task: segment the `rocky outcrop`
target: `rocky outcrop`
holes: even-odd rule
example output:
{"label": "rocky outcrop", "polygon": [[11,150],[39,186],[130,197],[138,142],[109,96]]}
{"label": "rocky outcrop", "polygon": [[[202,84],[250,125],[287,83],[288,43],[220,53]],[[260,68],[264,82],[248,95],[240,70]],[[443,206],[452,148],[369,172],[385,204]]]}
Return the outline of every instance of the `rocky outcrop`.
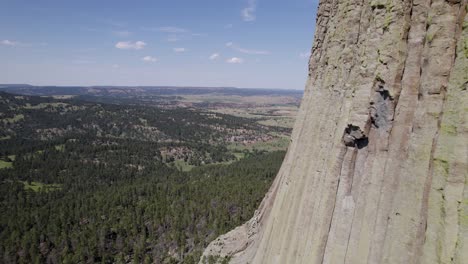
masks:
{"label": "rocky outcrop", "polygon": [[279,174],[252,220],[211,243],[203,255],[231,256],[231,263],[264,263],[269,264],[304,263],[465,263],[468,259],[468,93],[468,29],[467,0],[322,0],[319,6],[314,43],[309,65],[310,70],[306,90],[293,132],[291,144]]}

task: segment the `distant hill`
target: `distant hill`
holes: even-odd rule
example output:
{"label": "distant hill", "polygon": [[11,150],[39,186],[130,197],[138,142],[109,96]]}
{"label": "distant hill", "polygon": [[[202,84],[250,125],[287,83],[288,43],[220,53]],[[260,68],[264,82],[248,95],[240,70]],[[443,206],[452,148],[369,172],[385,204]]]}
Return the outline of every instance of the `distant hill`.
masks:
{"label": "distant hill", "polygon": [[65,95],[80,96],[84,95],[122,97],[157,96],[180,95],[192,95],[215,94],[230,96],[234,95],[241,96],[292,96],[301,98],[303,94],[303,90],[283,89],[237,88],[233,87],[187,87],[165,86],[34,86],[26,84],[0,84],[0,91],[18,94],[44,96]]}

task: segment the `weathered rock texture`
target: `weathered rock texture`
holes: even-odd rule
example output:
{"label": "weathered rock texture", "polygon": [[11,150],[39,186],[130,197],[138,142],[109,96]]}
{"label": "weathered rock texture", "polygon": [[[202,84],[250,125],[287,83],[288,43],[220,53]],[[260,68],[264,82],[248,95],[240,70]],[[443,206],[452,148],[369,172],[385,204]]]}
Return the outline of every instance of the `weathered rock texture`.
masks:
{"label": "weathered rock texture", "polygon": [[294,130],[290,147],[279,174],[253,219],[210,244],[204,255],[232,256],[231,263],[259,263],[272,264],[305,263],[468,263],[468,127],[468,29],[467,0],[322,0],[319,6],[315,37],[310,64],[310,71],[306,90]]}

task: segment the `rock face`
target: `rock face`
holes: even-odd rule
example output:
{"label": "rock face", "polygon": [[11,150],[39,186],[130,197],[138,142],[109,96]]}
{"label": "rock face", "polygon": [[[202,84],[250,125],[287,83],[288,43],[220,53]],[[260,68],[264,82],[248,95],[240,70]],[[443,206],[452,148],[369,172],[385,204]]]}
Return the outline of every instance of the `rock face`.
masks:
{"label": "rock face", "polygon": [[249,222],[212,242],[203,255],[231,256],[231,263],[257,263],[274,264],[297,263],[467,263],[468,257],[468,31],[467,0],[322,0],[319,6],[315,37],[310,63],[309,77],[302,105],[293,131],[292,142],[279,174],[255,215]]}

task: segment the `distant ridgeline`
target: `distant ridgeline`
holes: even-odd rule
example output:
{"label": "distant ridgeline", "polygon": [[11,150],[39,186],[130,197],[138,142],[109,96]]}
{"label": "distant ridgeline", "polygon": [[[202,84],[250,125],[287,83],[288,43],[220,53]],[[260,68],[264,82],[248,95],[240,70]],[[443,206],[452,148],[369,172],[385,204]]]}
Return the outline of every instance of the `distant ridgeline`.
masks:
{"label": "distant ridgeline", "polygon": [[124,97],[154,96],[161,95],[178,95],[182,94],[189,95],[198,95],[215,93],[230,96],[235,95],[240,96],[271,95],[290,95],[301,98],[303,94],[303,90],[285,89],[270,89],[248,88],[222,87],[187,87],[165,86],[35,86],[24,84],[0,84],[0,91],[19,94],[30,95],[48,96],[57,95],[72,95],[76,96],[81,95],[107,96]]}

